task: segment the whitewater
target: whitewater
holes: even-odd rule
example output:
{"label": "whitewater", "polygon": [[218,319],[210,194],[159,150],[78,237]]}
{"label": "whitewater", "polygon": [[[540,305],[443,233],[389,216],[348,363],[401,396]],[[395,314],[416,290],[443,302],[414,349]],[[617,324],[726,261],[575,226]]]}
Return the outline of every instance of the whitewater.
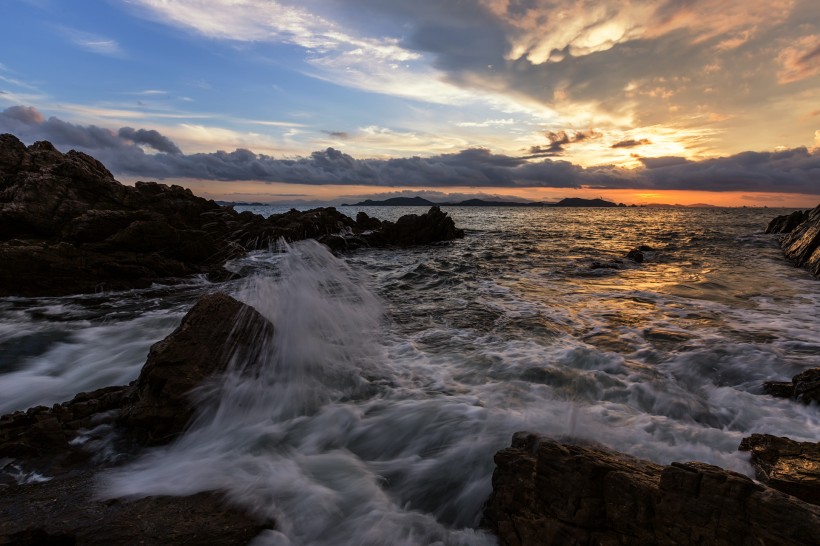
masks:
{"label": "whitewater", "polygon": [[[467,235],[461,241],[407,249],[363,249],[336,257],[315,241],[283,244],[227,264],[243,278],[222,284],[197,279],[172,287],[57,298],[7,298],[0,300],[0,413],[63,401],[79,392],[135,380],[151,345],[169,334],[201,294],[221,290],[252,306],[276,326],[272,338],[257,340],[264,349],[256,362],[234,361],[222,378],[193,393],[199,410],[189,429],[171,445],[153,449],[119,468],[99,472],[96,489],[102,498],[189,494],[218,489],[232,502],[276,523],[276,531],[264,531],[254,545],[358,545],[495,544],[495,538],[479,528],[482,506],[491,491],[493,456],[519,430],[588,440],[659,463],[700,460],[751,475],[747,454],[736,451],[742,437],[763,432],[802,441],[818,440],[820,409],[761,394],[763,380],[784,380],[817,364],[820,346],[820,282],[783,260],[775,236],[762,234],[768,220],[787,211],[768,209],[665,209],[445,208]],[[360,209],[377,218],[393,220],[415,208],[339,208],[353,217]],[[638,245],[649,247],[641,265],[623,257]],[[279,211],[274,206],[250,209],[267,215]]]}

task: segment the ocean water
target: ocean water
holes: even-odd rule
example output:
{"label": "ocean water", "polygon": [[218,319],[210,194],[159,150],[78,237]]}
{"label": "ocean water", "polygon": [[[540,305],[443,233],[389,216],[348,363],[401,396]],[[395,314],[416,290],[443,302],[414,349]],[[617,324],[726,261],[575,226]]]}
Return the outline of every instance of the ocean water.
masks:
{"label": "ocean water", "polygon": [[[253,306],[277,326],[259,362],[240,362],[209,390],[197,392],[199,415],[191,427],[175,444],[150,451],[121,469],[100,473],[97,494],[107,498],[222,490],[230,501],[277,521],[277,530],[262,533],[254,544],[368,545],[493,544],[494,538],[478,528],[482,505],[490,493],[493,457],[520,430],[587,439],[655,462],[702,460],[751,475],[746,455],[736,451],[741,438],[757,431],[817,442],[820,431],[820,409],[762,395],[762,381],[785,379],[819,363],[820,348],[820,282],[784,261],[775,236],[762,234],[769,219],[788,211],[752,209],[569,209],[445,208],[467,234],[462,241],[408,249],[365,249],[337,257],[313,241],[284,245],[229,264],[249,276],[223,285],[196,279],[183,286],[76,297],[0,300],[0,410],[4,412],[68,399],[76,392],[135,379],[151,344],[169,334],[200,293],[222,290]],[[423,209],[341,207],[353,217],[359,209],[386,220]],[[637,245],[651,246],[642,265],[623,259]]]}

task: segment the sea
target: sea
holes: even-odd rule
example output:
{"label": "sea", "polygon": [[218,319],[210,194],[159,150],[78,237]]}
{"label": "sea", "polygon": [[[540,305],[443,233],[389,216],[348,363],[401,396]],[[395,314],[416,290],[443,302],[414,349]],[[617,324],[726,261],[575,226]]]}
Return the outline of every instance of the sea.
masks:
{"label": "sea", "polygon": [[[221,290],[252,306],[276,325],[272,339],[258,339],[265,349],[260,362],[238,363],[209,389],[195,393],[199,416],[178,440],[97,475],[97,495],[104,498],[180,495],[219,489],[230,502],[277,523],[254,540],[253,545],[490,545],[496,539],[480,527],[483,504],[490,494],[495,452],[509,445],[514,431],[525,431],[595,443],[655,462],[703,461],[753,476],[746,454],[736,451],[742,438],[758,432],[805,441],[820,440],[820,408],[762,394],[763,381],[783,380],[820,363],[820,281],[784,260],[775,235],[763,234],[768,221],[791,210],[748,208],[524,208],[444,207],[466,236],[453,242],[403,249],[363,249],[336,256],[314,241],[279,244],[227,264],[243,278],[222,284],[195,277],[180,285],[54,298],[6,298],[0,300],[0,413],[68,400],[79,392],[135,380],[151,345],[171,333],[200,295]],[[402,207],[338,207],[353,218],[360,210],[387,221],[426,209]],[[632,248],[646,246],[641,264],[624,258]],[[283,211],[275,207],[246,207],[264,215]]]}

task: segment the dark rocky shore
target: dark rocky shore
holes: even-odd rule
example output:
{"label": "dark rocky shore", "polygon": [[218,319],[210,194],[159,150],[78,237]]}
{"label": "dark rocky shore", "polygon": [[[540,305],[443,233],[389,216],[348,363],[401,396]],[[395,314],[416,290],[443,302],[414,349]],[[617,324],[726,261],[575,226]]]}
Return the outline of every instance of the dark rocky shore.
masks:
{"label": "dark rocky shore", "polygon": [[252,250],[269,248],[281,238],[289,242],[314,237],[337,251],[364,247],[406,246],[444,241],[463,236],[463,231],[456,228],[451,218],[434,206],[424,215],[406,215],[394,223],[370,218],[363,212],[354,220],[330,207],[301,212],[295,210],[267,218],[248,212],[240,212],[194,195],[184,187],[139,181],[133,187],[123,185],[95,158],[73,150],[64,155],[47,142],[39,142],[27,147],[11,134],[0,134],[0,296],[59,295],[145,287],[157,281],[167,283],[192,274],[206,274],[219,281],[232,275],[222,267],[226,261]]}
{"label": "dark rocky shore", "polygon": [[[96,495],[96,473],[129,462],[146,448],[174,441],[197,415],[190,392],[210,385],[236,361],[252,363],[261,357],[258,339],[269,338],[276,327],[253,309],[222,293],[204,295],[172,334],[152,347],[138,379],[128,385],[103,388],[50,407],[37,407],[0,417],[0,544],[244,544],[276,524],[229,502],[216,490],[185,497],[150,497],[137,500],[100,499]],[[225,276],[224,260],[284,238],[291,241],[313,236],[335,249],[430,243],[463,235],[436,206],[424,215],[402,217],[397,223],[383,222],[361,215],[354,221],[331,208],[283,214],[266,219],[198,198],[181,187],[150,183],[122,186],[94,158],[74,152],[63,155],[46,142],[26,147],[12,136],[0,136],[0,284],[2,295],[48,294],[142,286],[195,273]],[[739,448],[748,453],[758,481],[705,463],[685,462],[663,466],[576,441],[551,439],[524,432],[515,435],[510,447],[497,453],[492,493],[485,506],[483,525],[496,533],[502,545],[675,544],[815,544],[820,533],[820,444],[756,434],[743,440]],[[781,231],[791,223],[790,239],[807,266],[820,260],[820,209],[782,222]],[[819,370],[808,370],[787,383],[771,383],[766,390],[801,403],[817,403]]]}
{"label": "dark rocky shore", "polygon": [[767,227],[766,233],[785,234],[780,243],[786,257],[798,266],[806,268],[815,276],[820,276],[820,205],[812,210],[799,211],[774,218]]}

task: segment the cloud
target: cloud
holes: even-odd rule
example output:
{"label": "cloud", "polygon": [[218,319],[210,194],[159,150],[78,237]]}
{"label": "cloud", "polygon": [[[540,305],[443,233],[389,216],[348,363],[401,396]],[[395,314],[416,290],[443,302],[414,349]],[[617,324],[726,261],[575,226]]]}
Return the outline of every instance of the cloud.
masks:
{"label": "cloud", "polygon": [[119,129],[118,136],[123,139],[132,141],[136,144],[141,144],[146,145],[158,151],[173,154],[178,154],[182,153],[175,143],[168,138],[162,135],[157,130],[134,129],[130,127],[124,127]]}
{"label": "cloud", "polygon": [[800,37],[794,44],[782,50],[776,59],[781,65],[781,69],[778,73],[778,81],[782,84],[796,82],[820,74],[820,34]]}
{"label": "cloud", "polygon": [[651,141],[645,138],[643,138],[638,140],[634,139],[628,139],[622,140],[611,145],[611,149],[626,148],[631,148],[651,144]]}
{"label": "cloud", "polygon": [[[584,167],[570,162],[546,157],[535,160],[496,153],[484,148],[468,148],[457,152],[424,157],[417,156],[386,159],[359,159],[332,147],[301,157],[280,159],[243,148],[209,153],[182,154],[173,142],[154,130],[126,128],[116,131],[91,125],[85,126],[69,123],[54,117],[46,119],[35,108],[16,106],[0,112],[0,132],[11,132],[26,142],[47,139],[62,148],[74,148],[94,155],[114,173],[143,178],[181,178],[226,181],[243,181],[247,180],[318,185],[354,185],[427,187],[522,188],[526,187],[667,190],[738,191],[792,193],[820,195],[820,151],[797,148],[773,152],[744,152],[730,156],[698,161],[675,156],[639,158],[643,168],[627,169],[611,165]],[[594,131],[569,135],[552,134],[556,147],[594,137]],[[149,146],[159,153],[146,153],[141,146]]]}
{"label": "cloud", "polygon": [[350,134],[346,132],[340,131],[334,131],[322,130],[322,134],[323,133],[333,138],[344,140],[350,139]]}
{"label": "cloud", "polygon": [[570,135],[566,131],[550,132],[544,133],[549,141],[549,145],[538,145],[529,147],[529,154],[526,158],[548,157],[562,155],[565,151],[565,147],[570,144],[578,143],[586,140],[599,138],[603,135],[593,129],[588,131],[580,131]]}
{"label": "cloud", "polygon": [[80,48],[93,53],[109,56],[113,56],[117,57],[122,56],[124,52],[116,40],[101,35],[95,34],[64,26],[59,26],[58,31],[72,43]]}

